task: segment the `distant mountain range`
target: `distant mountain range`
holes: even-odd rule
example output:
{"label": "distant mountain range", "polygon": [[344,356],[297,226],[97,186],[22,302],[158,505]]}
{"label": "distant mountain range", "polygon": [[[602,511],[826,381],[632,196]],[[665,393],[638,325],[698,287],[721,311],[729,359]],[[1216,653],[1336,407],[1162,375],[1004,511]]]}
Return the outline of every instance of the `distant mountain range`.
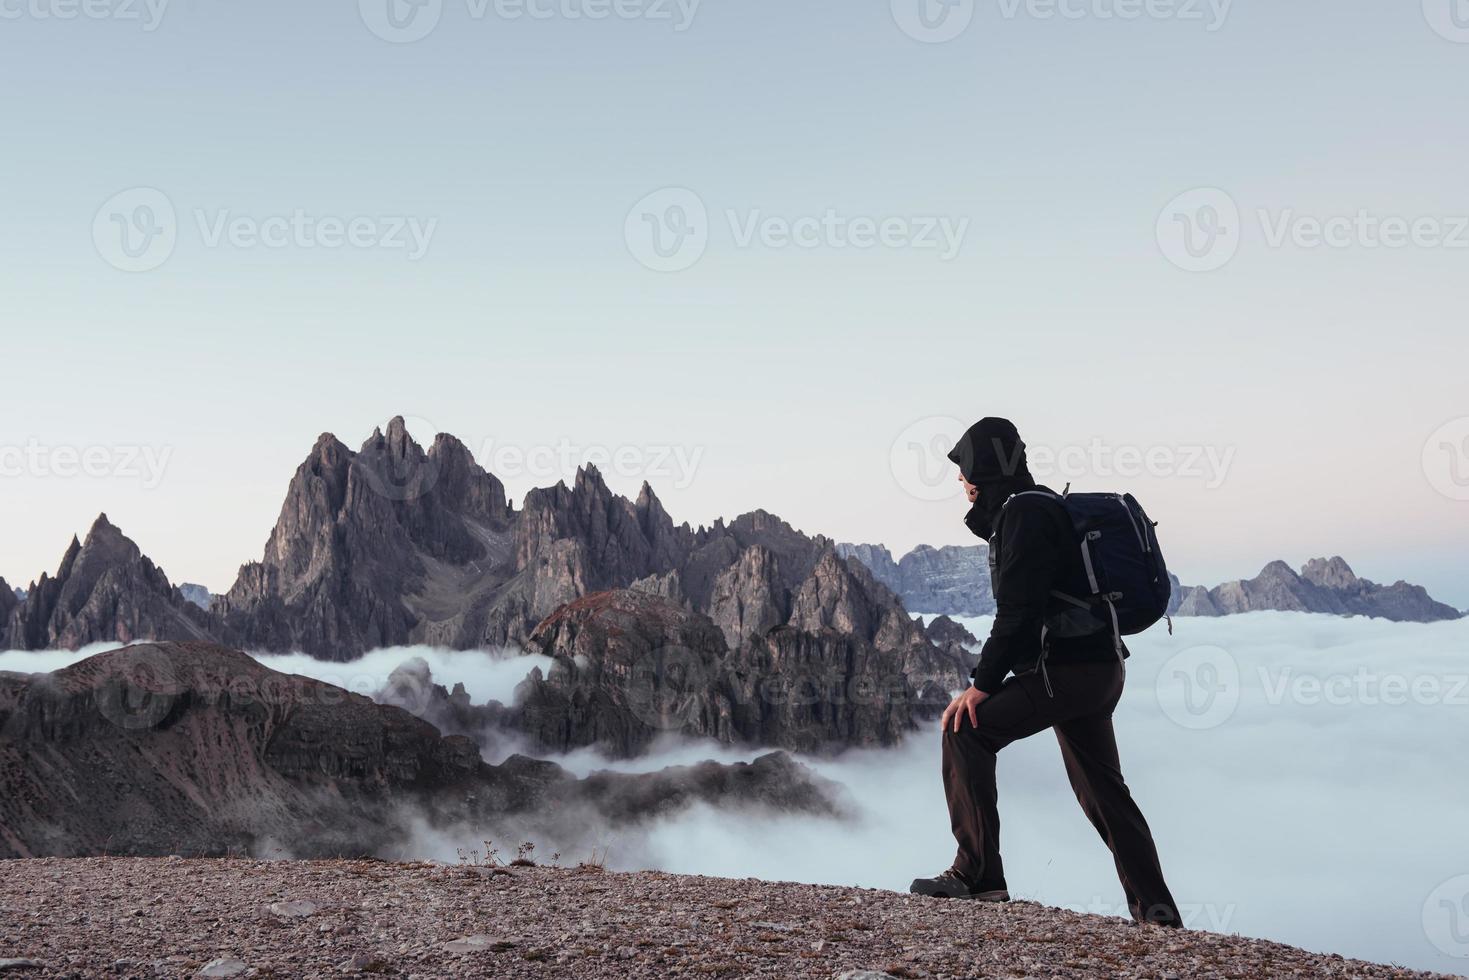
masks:
{"label": "distant mountain range", "polygon": [[1176,614],[1186,616],[1216,616],[1263,610],[1299,611],[1375,617],[1396,621],[1423,622],[1460,619],[1465,613],[1432,598],[1423,587],[1400,580],[1387,586],[1358,577],[1341,557],[1310,559],[1298,573],[1283,561],[1270,562],[1254,579],[1232,581],[1210,589],[1202,587],[1175,587]]}
{"label": "distant mountain range", "polygon": [[214,597],[205,586],[192,583],[181,583],[178,587],[180,592],[187,601],[206,611],[211,608]]}
{"label": "distant mountain range", "polygon": [[993,614],[995,608],[987,562],[988,550],[985,546],[947,546],[940,548],[920,544],[896,562],[886,547],[878,544],[837,544],[838,554],[860,561],[868,567],[878,579],[899,595],[908,609],[929,614],[972,616]]}
{"label": "distant mountain range", "polygon": [[[651,702],[695,700],[705,715],[678,719],[678,728],[731,741],[804,748],[891,744],[965,681],[973,659],[961,635],[910,618],[901,600],[861,563],[841,558],[828,538],[803,534],[764,510],[698,529],[674,524],[648,484],[634,501],[612,494],[594,467],[579,469],[573,484],[530,491],[520,511],[509,505],[501,481],[480,468],[460,441],[442,433],[425,452],[397,418],[354,453],[329,433],[321,436],[293,477],[261,560],[243,565],[233,587],[203,608],[203,589],[181,590],[102,514],[83,540],[73,539],[54,577],[43,574],[21,602],[0,582],[0,646],[19,649],[72,648],[103,641],[211,642],[257,652],[301,651],[325,660],[348,661],[375,647],[422,643],[457,649],[516,646],[552,655],[559,668],[539,680],[533,710],[501,718],[559,749],[594,744],[621,755],[640,751],[668,720],[624,696],[632,673],[651,665]],[[788,688],[786,699],[749,690],[753,678]],[[679,688],[672,675],[692,665],[702,688]],[[881,690],[884,696],[856,702],[856,690]]]}
{"label": "distant mountain range", "polygon": [[[1428,622],[1462,618],[1464,613],[1429,596],[1424,588],[1401,581],[1386,586],[1358,577],[1341,557],[1311,559],[1298,574],[1281,560],[1270,563],[1256,578],[1229,582],[1211,589],[1185,586],[1173,577],[1173,616],[1219,616],[1259,610],[1294,611],[1367,616],[1397,621]],[[990,586],[987,549],[984,545],[934,548],[922,544],[895,562],[886,546],[867,544],[837,544],[838,553],[865,563],[877,578],[900,596],[906,607],[919,613],[958,616],[992,615],[996,609]]]}

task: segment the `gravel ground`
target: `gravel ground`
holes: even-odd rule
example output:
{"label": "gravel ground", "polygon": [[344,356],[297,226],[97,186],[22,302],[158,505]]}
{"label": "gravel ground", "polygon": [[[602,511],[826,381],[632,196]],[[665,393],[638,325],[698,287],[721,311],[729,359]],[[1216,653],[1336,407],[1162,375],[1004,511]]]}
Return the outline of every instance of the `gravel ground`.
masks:
{"label": "gravel ground", "polygon": [[1428,974],[1311,953],[1273,943],[1207,933],[1132,927],[1118,919],[1076,914],[1024,902],[992,905],[925,899],[877,890],[643,873],[617,874],[586,868],[495,868],[354,861],[284,861],[93,858],[0,861],[0,976],[289,977],[374,973],[412,977],[813,977],[870,980],[880,977],[1132,977],[1143,978],[1424,977]]}

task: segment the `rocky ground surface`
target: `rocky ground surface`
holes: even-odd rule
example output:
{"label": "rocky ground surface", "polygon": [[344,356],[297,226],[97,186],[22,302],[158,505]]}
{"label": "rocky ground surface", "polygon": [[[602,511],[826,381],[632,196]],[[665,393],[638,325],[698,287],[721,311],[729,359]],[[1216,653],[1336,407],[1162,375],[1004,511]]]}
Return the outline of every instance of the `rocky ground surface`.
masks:
{"label": "rocky ground surface", "polygon": [[283,977],[377,974],[425,977],[813,977],[867,980],[890,977],[1128,977],[1139,978],[1426,977],[1419,973],[1230,936],[1132,927],[1118,919],[1076,914],[1021,901],[999,906],[926,899],[865,889],[643,873],[615,874],[591,868],[448,866],[425,863],[88,858],[0,861],[0,973],[6,976]]}

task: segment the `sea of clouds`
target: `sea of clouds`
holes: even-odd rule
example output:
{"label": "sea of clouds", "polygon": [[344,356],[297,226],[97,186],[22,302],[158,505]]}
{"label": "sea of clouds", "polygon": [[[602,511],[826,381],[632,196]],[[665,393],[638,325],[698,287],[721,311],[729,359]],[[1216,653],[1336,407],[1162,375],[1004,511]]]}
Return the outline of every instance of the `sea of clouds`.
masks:
{"label": "sea of clouds", "polygon": [[[1125,774],[1153,830],[1171,886],[1189,925],[1426,969],[1465,972],[1469,961],[1469,620],[1423,625],[1289,613],[1258,613],[1217,619],[1183,619],[1129,640],[1128,685],[1115,719]],[[935,722],[895,749],[802,760],[841,787],[851,817],[841,821],[744,810],[734,814],[703,805],[664,819],[644,832],[605,832],[598,855],[611,867],[906,889],[909,879],[947,868],[954,851],[939,776],[939,736]],[[1005,749],[999,760],[1003,847],[1012,895],[1081,910],[1124,916],[1125,908],[1110,856],[1074,801],[1053,737],[1045,733]],[[375,651],[350,664],[331,664],[300,656],[261,656],[274,669],[317,677],[368,694],[381,688],[394,667],[415,656],[427,660],[438,683],[463,682],[474,701],[510,700],[516,683],[543,658],[416,647]],[[588,750],[556,758],[570,770],[645,771],[709,759],[747,761],[761,753],[671,737],[642,759],[610,761]],[[75,652],[0,653],[0,670],[51,670],[112,645]],[[426,832],[417,844],[422,857],[451,861],[474,842]],[[988,620],[965,621],[981,637]]]}
{"label": "sea of clouds", "polygon": [[[1153,830],[1170,885],[1190,927],[1272,939],[1316,950],[1459,974],[1469,967],[1469,622],[1416,624],[1289,613],[1261,613],[1217,619],[1183,619],[1129,640],[1128,683],[1115,719],[1124,772]],[[895,750],[850,752],[834,760],[803,760],[845,787],[857,817],[845,824],[783,815],[735,820],[707,806],[669,818],[635,846],[639,860],[669,871],[906,889],[911,878],[947,868],[954,851],[939,775],[939,736],[935,723]],[[1045,733],[1004,749],[999,760],[1003,848],[1012,895],[1078,910],[1125,916],[1125,903],[1110,856],[1074,800],[1052,735]],[[686,744],[616,769],[644,768],[693,758]],[[562,761],[580,771],[606,764],[584,755]],[[964,621],[977,636],[987,633],[988,619]],[[728,751],[717,758],[748,759],[755,753]]]}

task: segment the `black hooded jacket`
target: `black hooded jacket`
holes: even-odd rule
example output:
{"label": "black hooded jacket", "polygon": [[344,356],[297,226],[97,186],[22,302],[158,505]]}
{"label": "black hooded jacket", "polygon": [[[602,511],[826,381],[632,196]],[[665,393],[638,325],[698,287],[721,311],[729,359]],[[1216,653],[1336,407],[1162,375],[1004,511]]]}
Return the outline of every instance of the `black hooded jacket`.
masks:
{"label": "black hooded jacket", "polygon": [[[979,496],[964,520],[973,533],[990,543],[997,613],[972,677],[975,688],[994,694],[1010,672],[1025,673],[1036,670],[1043,652],[1043,627],[1048,614],[1057,610],[1051,592],[1082,574],[1080,546],[1068,515],[1058,502],[1039,496],[1011,496],[1033,490],[1052,491],[1035,483],[1026,465],[1025,446],[1012,422],[989,417],[970,427],[949,455],[968,481],[979,488]],[[1045,637],[1047,664],[1114,660],[1119,655],[1110,630],[1080,637]]]}

